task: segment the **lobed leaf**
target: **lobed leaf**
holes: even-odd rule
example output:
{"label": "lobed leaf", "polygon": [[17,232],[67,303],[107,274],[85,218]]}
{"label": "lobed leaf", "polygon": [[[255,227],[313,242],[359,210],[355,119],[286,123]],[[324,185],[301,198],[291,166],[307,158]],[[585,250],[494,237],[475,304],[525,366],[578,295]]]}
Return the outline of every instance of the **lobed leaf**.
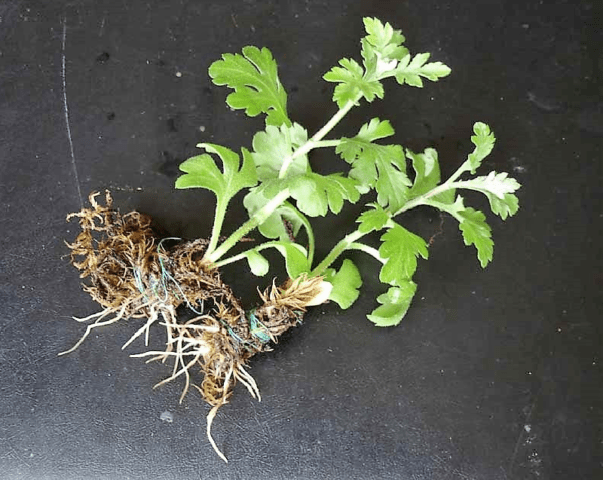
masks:
{"label": "lobed leaf", "polygon": [[494,146],[496,140],[494,135],[490,130],[489,126],[481,122],[476,122],[473,127],[475,135],[471,136],[471,141],[475,146],[474,150],[468,157],[467,161],[469,165],[471,173],[474,174],[476,170],[481,164],[484,158],[490,154]]}
{"label": "lobed leaf", "polygon": [[287,185],[291,192],[291,196],[296,200],[296,204],[300,211],[309,216],[313,217],[326,215],[327,211],[329,210],[336,214],[340,212],[345,200],[354,203],[360,198],[360,194],[357,188],[358,182],[352,178],[345,177],[339,174],[333,174],[324,176],[311,172],[304,175],[299,175],[291,178]]}
{"label": "lobed leaf", "polygon": [[363,20],[367,35],[363,40],[373,48],[374,53],[385,59],[390,59],[401,60],[409,51],[402,45],[405,39],[400,30],[396,30],[388,23],[383,24],[379,19],[375,18],[365,17]]}
{"label": "lobed leaf", "polygon": [[382,327],[394,326],[399,324],[408,310],[416,291],[417,285],[409,279],[397,287],[389,288],[387,292],[377,297],[377,301],[382,304],[371,313],[366,317],[377,326]]}
{"label": "lobed leaf", "polygon": [[[290,126],[283,125],[279,127],[268,125],[266,129],[255,134],[253,138],[252,144],[254,152],[251,154],[257,168],[258,177],[261,182],[269,179],[278,178],[282,166],[285,159],[293,154],[294,150],[307,142],[308,138],[307,130],[297,123]],[[296,175],[306,173],[309,169],[309,165],[307,155],[301,155],[292,160],[287,169],[287,175]]]}
{"label": "lobed leaf", "polygon": [[481,176],[469,180],[454,182],[458,188],[464,188],[478,191],[484,194],[488,199],[493,213],[499,215],[503,220],[510,216],[514,215],[518,210],[519,206],[518,198],[513,193],[518,190],[521,186],[514,178],[508,176],[506,172],[499,173],[492,171],[486,176]]}
{"label": "lobed leaf", "polygon": [[227,104],[234,109],[244,109],[247,116],[254,117],[261,113],[266,113],[266,124],[277,126],[291,124],[286,111],[287,95],[278,77],[277,70],[277,65],[270,51],[266,48],[259,49],[253,46],[247,46],[242,49],[243,55],[237,54],[222,54],[222,59],[215,62],[209,67],[209,74],[214,84],[221,86],[226,85],[236,91],[227,96]]}
{"label": "lobed leaf", "polygon": [[335,302],[343,309],[347,309],[355,302],[359,295],[359,289],[363,283],[359,271],[353,262],[345,258],[339,270],[332,269],[328,269],[325,274],[325,280],[333,285],[329,298]]}
{"label": "lobed leaf", "polygon": [[422,78],[435,81],[450,74],[451,70],[448,66],[440,62],[426,63],[430,56],[430,53],[421,53],[416,55],[411,59],[411,55],[409,54],[402,58],[395,69],[395,78],[400,85],[407,84],[411,86],[419,87],[423,86]]}
{"label": "lobed leaf", "polygon": [[379,278],[383,283],[387,283],[393,286],[401,286],[411,279],[415,272],[417,267],[417,261],[418,255],[427,260],[428,256],[427,244],[423,239],[407,230],[398,224],[394,223],[381,238],[383,243],[379,249],[380,256],[385,259],[385,263],[381,269]]}
{"label": "lobed leaf", "polygon": [[333,99],[337,104],[339,108],[343,108],[347,103],[352,102],[357,103],[359,95],[371,103],[376,97],[383,98],[384,92],[383,86],[379,81],[373,80],[367,80],[364,76],[364,69],[354,60],[345,58],[339,61],[340,67],[334,67],[323,76],[324,80],[331,82],[338,83],[334,90]]}
{"label": "lobed leaf", "polygon": [[441,177],[437,151],[432,148],[428,148],[422,153],[414,153],[407,149],[406,152],[407,156],[411,158],[413,167],[416,174],[412,187],[409,192],[409,199],[414,198],[428,192],[434,188],[440,183]]}
{"label": "lobed leaf", "polygon": [[383,229],[390,220],[390,214],[383,209],[379,204],[369,204],[373,209],[364,212],[360,215],[356,222],[359,223],[358,230],[360,233],[365,234]]}
{"label": "lobed leaf", "polygon": [[357,179],[365,189],[376,188],[378,203],[384,207],[389,207],[394,211],[400,208],[408,199],[408,187],[412,184],[406,173],[406,161],[402,147],[398,145],[383,145],[372,143],[375,139],[384,138],[393,134],[393,129],[388,121],[381,121],[377,118],[362,126],[358,134],[352,138],[342,138],[335,150],[345,161],[353,165],[348,176]]}
{"label": "lobed leaf", "polygon": [[257,182],[257,176],[254,163],[248,151],[243,148],[243,161],[241,166],[239,155],[228,148],[213,144],[205,143],[197,145],[208,152],[218,155],[221,160],[223,169],[221,172],[213,158],[207,154],[196,156],[185,161],[179,167],[185,174],[180,176],[176,181],[175,187],[179,189],[192,188],[203,188],[213,191],[216,195],[219,201],[228,201],[239,191],[245,188],[254,186]]}
{"label": "lobed leaf", "polygon": [[459,227],[462,233],[466,246],[473,245],[477,248],[478,260],[484,269],[493,257],[493,248],[494,244],[491,238],[491,229],[485,221],[485,216],[481,211],[468,207],[459,213],[461,220]]}

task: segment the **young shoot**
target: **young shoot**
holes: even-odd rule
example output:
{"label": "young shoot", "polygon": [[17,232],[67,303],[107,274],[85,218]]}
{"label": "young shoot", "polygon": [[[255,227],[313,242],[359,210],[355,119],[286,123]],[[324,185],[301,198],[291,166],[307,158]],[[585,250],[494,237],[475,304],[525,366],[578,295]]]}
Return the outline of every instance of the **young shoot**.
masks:
{"label": "young shoot", "polygon": [[[269,271],[269,261],[260,253],[271,247],[282,253],[290,278],[322,276],[331,286],[330,299],[348,309],[357,298],[362,283],[359,270],[350,259],[345,259],[337,271],[333,266],[347,250],[357,250],[367,253],[381,264],[380,279],[388,290],[376,299],[380,305],[367,317],[378,326],[396,326],[407,312],[417,288],[413,280],[419,258],[428,258],[428,243],[398,223],[402,214],[418,206],[429,206],[449,214],[457,220],[465,245],[474,245],[482,268],[493,259],[493,240],[483,212],[466,206],[461,191],[471,189],[487,196],[492,212],[504,220],[518,211],[518,200],[515,193],[521,185],[505,173],[490,172],[482,177],[474,174],[494,146],[495,138],[488,125],[477,121],[473,127],[474,150],[451,177],[442,182],[437,153],[432,147],[416,153],[397,144],[385,144],[378,142],[395,135],[390,121],[373,118],[359,128],[354,137],[326,138],[345,115],[362,101],[372,102],[385,96],[383,80],[391,78],[400,85],[422,87],[425,80],[436,81],[450,74],[450,68],[440,62],[428,62],[430,53],[411,54],[404,44],[405,38],[401,32],[375,18],[364,18],[366,36],[361,39],[361,62],[345,57],[322,78],[336,84],[332,98],[338,109],[314,135],[310,136],[304,127],[290,119],[287,109],[287,95],[278,77],[276,63],[268,48],[244,47],[241,54],[225,54],[210,66],[209,73],[214,83],[234,89],[225,100],[232,109],[243,109],[248,116],[265,115],[265,128],[254,135],[251,149],[242,148],[240,156],[227,148],[211,144],[199,144],[206,152],[216,154],[222,163],[221,170],[207,153],[187,160],[180,167],[185,174],[176,181],[176,188],[205,188],[213,191],[217,198],[213,231],[204,259],[215,268],[245,259],[254,275],[263,276]],[[338,215],[345,202],[355,203],[372,190],[376,193],[377,203],[366,202],[366,210],[356,221],[356,228],[344,236],[322,260],[314,261],[315,237],[310,219],[331,212]],[[244,204],[250,219],[220,244],[219,239],[229,200],[240,190],[245,190]],[[316,148],[333,148],[342,161],[342,173],[324,175],[314,172],[307,156]],[[223,258],[240,239],[256,226],[267,241],[240,253]],[[381,232],[381,246],[377,249],[359,241],[373,232]],[[302,227],[306,234],[307,248],[298,243],[297,238]],[[407,163],[413,167],[408,173]]]}

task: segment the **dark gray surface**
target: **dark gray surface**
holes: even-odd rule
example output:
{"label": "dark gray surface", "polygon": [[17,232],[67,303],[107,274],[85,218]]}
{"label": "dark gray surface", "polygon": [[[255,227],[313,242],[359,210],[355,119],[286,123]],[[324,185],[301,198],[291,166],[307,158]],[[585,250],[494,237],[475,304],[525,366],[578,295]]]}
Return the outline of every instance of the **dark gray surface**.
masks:
{"label": "dark gray surface", "polygon": [[[7,479],[323,479],[602,479],[602,458],[601,225],[603,124],[601,2],[545,1],[370,2],[312,1],[133,2],[124,0],[67,2],[0,1],[0,477]],[[127,357],[144,347],[119,348],[137,327],[131,324],[112,326],[92,336],[78,351],[62,358],[55,355],[77,341],[83,329],[69,317],[92,314],[97,308],[80,289],[76,271],[66,263],[64,239],[72,239],[76,228],[63,220],[91,190],[111,188],[122,212],[135,208],[153,216],[170,234],[191,238],[209,233],[211,194],[172,190],[178,163],[194,153],[197,141],[214,141],[234,148],[246,144],[263,122],[226,109],[226,90],[211,86],[206,71],[212,61],[247,44],[270,47],[278,62],[292,117],[314,132],[334,111],[330,88],[319,77],[345,55],[357,58],[365,15],[376,15],[404,30],[411,52],[428,51],[452,67],[453,75],[422,90],[386,85],[386,101],[361,107],[342,123],[339,133],[353,133],[368,116],[390,119],[398,132],[394,140],[415,150],[436,146],[446,175],[451,173],[470,150],[471,124],[479,119],[490,124],[499,140],[488,166],[513,173],[523,184],[520,214],[505,223],[491,219],[496,246],[494,263],[482,272],[473,251],[464,247],[455,223],[446,217],[427,262],[419,262],[417,298],[402,326],[377,330],[364,317],[378,291],[378,265],[357,256],[367,288],[355,307],[343,313],[333,304],[311,309],[303,326],[287,334],[272,352],[252,360],[252,372],[264,395],[257,404],[240,387],[214,423],[214,437],[231,461],[227,466],[215,455],[204,436],[206,407],[194,393],[178,405],[179,384],[151,390],[168,370]],[[342,218],[319,221],[323,254],[349,224],[356,210],[349,208]],[[402,221],[427,237],[438,230],[439,216],[422,209]],[[224,276],[248,304],[253,304],[256,281],[232,268]],[[326,169],[337,168],[333,156],[314,156]],[[234,226],[243,215],[240,207],[230,217]],[[173,423],[160,420],[163,411],[173,414]]]}

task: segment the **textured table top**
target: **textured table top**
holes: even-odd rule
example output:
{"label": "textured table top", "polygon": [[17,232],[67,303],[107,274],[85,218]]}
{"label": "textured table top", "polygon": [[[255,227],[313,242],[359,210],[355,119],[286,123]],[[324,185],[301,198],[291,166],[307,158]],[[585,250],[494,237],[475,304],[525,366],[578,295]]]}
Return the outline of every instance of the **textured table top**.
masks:
{"label": "textured table top", "polygon": [[[449,2],[245,1],[200,2],[164,1],[0,2],[0,470],[4,479],[414,479],[595,479],[603,477],[601,274],[603,109],[601,9],[599,2],[478,0]],[[453,69],[449,77],[420,89],[386,85],[386,99],[356,109],[337,127],[340,135],[351,135],[370,117],[389,119],[397,130],[394,140],[416,151],[432,146],[438,150],[444,175],[450,175],[473,148],[469,139],[474,121],[488,122],[499,139],[487,162],[491,169],[510,172],[522,183],[520,212],[506,223],[489,216],[496,245],[493,264],[482,271],[472,248],[465,248],[454,219],[421,209],[402,218],[403,223],[426,238],[436,234],[428,261],[419,261],[417,296],[401,326],[380,330],[365,319],[380,292],[378,264],[355,254],[366,287],[354,307],[343,312],[333,303],[310,309],[302,325],[286,334],[271,352],[252,359],[250,371],[263,391],[262,403],[255,402],[240,385],[216,419],[212,435],[231,462],[226,466],[214,453],[205,436],[206,404],[193,392],[179,405],[180,383],[151,388],[169,373],[166,366],[128,357],[145,349],[141,342],[121,351],[121,346],[138,327],[133,321],[97,330],[74,354],[56,356],[74,344],[84,329],[69,317],[93,314],[98,308],[80,288],[77,272],[69,265],[64,240],[73,240],[77,227],[64,221],[92,191],[110,188],[121,211],[135,209],[148,214],[169,234],[189,238],[209,235],[213,202],[211,193],[173,190],[179,162],[196,153],[195,144],[206,140],[233,147],[248,146],[262,122],[225,107],[226,89],[211,85],[206,68],[223,53],[251,45],[270,47],[278,63],[291,117],[315,132],[334,111],[331,86],[320,79],[342,56],[358,58],[363,16],[377,16],[403,30],[411,52],[430,52]],[[317,220],[323,254],[347,229],[359,209],[350,206],[340,217]],[[224,278],[247,305],[258,300],[254,289],[267,283],[236,268],[224,269]],[[341,167],[334,155],[319,152],[311,161],[327,172]],[[239,202],[228,219],[235,226],[245,215]]]}

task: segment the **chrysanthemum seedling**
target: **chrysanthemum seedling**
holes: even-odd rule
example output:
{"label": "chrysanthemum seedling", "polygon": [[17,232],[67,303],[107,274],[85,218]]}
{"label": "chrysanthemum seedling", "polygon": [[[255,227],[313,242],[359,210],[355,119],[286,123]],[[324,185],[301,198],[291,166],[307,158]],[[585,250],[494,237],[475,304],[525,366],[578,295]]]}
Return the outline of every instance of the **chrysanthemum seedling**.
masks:
{"label": "chrysanthemum seedling", "polygon": [[[235,382],[240,382],[259,400],[259,389],[245,368],[250,357],[267,349],[285,331],[300,322],[307,307],[332,300],[345,310],[360,296],[361,274],[350,258],[340,259],[349,250],[365,252],[381,264],[379,278],[385,287],[368,319],[379,327],[398,325],[406,314],[418,287],[413,280],[419,258],[428,258],[428,242],[397,223],[404,213],[418,206],[431,206],[456,218],[465,244],[474,246],[483,268],[493,259],[493,241],[483,213],[465,205],[461,192],[468,189],[485,194],[493,213],[505,219],[518,211],[518,182],[504,173],[491,172],[482,176],[474,176],[496,141],[488,126],[478,122],[473,126],[473,151],[450,178],[442,182],[436,149],[428,148],[418,154],[399,145],[379,142],[395,134],[391,122],[373,117],[350,137],[328,138],[333,128],[360,102],[384,98],[383,81],[390,78],[399,84],[422,88],[424,80],[435,81],[450,74],[450,69],[440,62],[429,62],[429,53],[410,55],[400,31],[374,18],[363,19],[367,35],[361,41],[362,63],[346,58],[324,75],[325,80],[336,84],[333,99],[339,109],[314,135],[288,117],[286,93],[277,75],[277,65],[268,48],[244,47],[241,54],[225,54],[208,69],[213,82],[233,89],[226,101],[231,108],[244,110],[248,116],[265,115],[265,128],[254,135],[251,148],[242,148],[240,154],[217,144],[204,143],[197,145],[206,152],[182,162],[175,188],[206,188],[216,195],[216,205],[210,238],[167,247],[151,228],[149,219],[135,212],[122,216],[112,208],[109,194],[103,207],[91,197],[92,208],[72,215],[79,218],[82,232],[71,246],[73,263],[89,281],[85,289],[106,309],[83,320],[95,320],[73,351],[93,328],[136,316],[147,319],[127,344],[144,333],[147,341],[152,323],[162,323],[167,333],[166,349],[133,355],[158,360],[174,359],[173,374],[158,385],[184,376],[185,384],[181,400],[193,384],[212,408],[208,416],[208,438],[223,459],[209,431],[218,408],[227,402]],[[289,279],[282,287],[271,286],[262,294],[262,304],[247,311],[220,278],[219,267],[244,260],[254,275],[265,276],[271,265],[263,253],[267,249],[276,249],[284,258]],[[325,258],[315,259],[315,238],[311,218],[341,211],[345,202],[355,203],[367,198],[370,191],[377,202],[365,201],[365,210]],[[322,175],[312,170],[308,155],[317,148],[332,148],[342,161],[342,173]],[[232,198],[242,190],[249,218],[224,239],[225,216]],[[233,247],[256,228],[266,240],[236,254],[227,256]],[[380,232],[380,247],[375,248],[362,241],[373,232]],[[193,319],[180,319],[176,309],[182,305],[195,314]],[[203,373],[199,385],[190,378],[194,366]],[[303,230],[304,246],[296,240]]]}

